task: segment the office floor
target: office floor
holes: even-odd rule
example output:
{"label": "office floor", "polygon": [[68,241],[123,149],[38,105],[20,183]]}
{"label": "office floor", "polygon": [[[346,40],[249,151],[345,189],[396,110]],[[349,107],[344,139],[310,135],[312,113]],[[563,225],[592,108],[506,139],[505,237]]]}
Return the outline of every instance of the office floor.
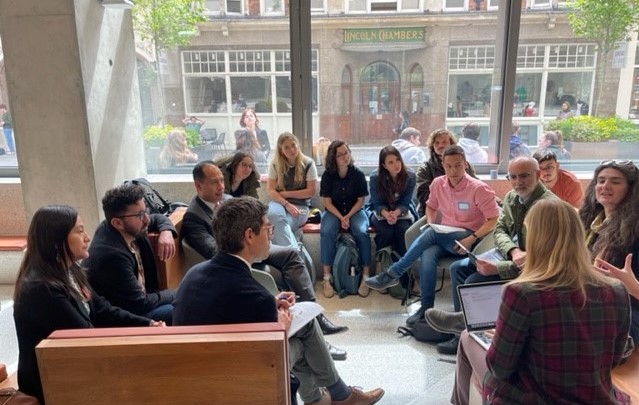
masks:
{"label": "office floor", "polygon": [[[343,333],[327,336],[327,341],[340,348],[348,351],[347,360],[335,362],[337,369],[344,381],[350,385],[362,386],[364,390],[380,386],[387,392],[378,404],[385,405],[448,405],[454,381],[455,356],[438,354],[434,344],[420,342],[411,337],[403,337],[396,331],[398,326],[405,326],[405,322],[409,315],[418,308],[419,303],[414,303],[408,310],[400,304],[400,300],[372,291],[368,297],[350,296],[341,299],[337,297],[326,299],[321,293],[321,283],[316,284],[318,301],[325,309],[325,313],[330,320],[339,325],[347,325],[349,330]],[[442,291],[436,294],[436,307],[445,310],[453,310],[448,279]]]}

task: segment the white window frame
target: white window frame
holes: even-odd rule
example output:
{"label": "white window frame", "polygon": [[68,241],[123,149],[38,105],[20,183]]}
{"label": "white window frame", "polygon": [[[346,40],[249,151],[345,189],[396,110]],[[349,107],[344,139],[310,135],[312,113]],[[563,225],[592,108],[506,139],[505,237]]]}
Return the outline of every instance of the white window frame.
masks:
{"label": "white window frame", "polygon": [[447,5],[447,1],[449,0],[442,0],[442,10],[447,12],[460,11],[468,11],[469,5],[469,0],[463,0],[463,4],[464,3],[462,7],[448,7]]}
{"label": "white window frame", "polygon": [[285,15],[285,0],[269,0],[272,1],[279,1],[282,8],[278,11],[267,12],[265,2],[267,0],[261,0],[260,3],[261,14],[267,16],[280,16]]}
{"label": "white window frame", "polygon": [[349,0],[345,0],[344,2],[344,6],[345,14],[361,14],[368,13],[370,9],[370,7],[369,0],[366,0],[366,6],[364,10],[350,10],[349,5],[350,1]]}
{"label": "white window frame", "polygon": [[313,3],[311,0],[311,13],[314,14],[327,14],[327,0],[321,0],[322,6],[321,8],[313,8]]}
{"label": "white window frame", "polygon": [[498,10],[498,5],[500,1],[500,0],[488,0],[487,9],[491,11]]}
{"label": "white window frame", "polygon": [[[244,1],[242,0],[224,0],[226,11],[227,14],[234,15],[244,15],[245,13]],[[236,1],[240,3],[240,11],[239,13],[235,12],[229,12],[228,9],[228,2],[231,1]]]}
{"label": "white window frame", "polygon": [[552,0],[530,0],[531,2],[531,8],[552,8]]}
{"label": "white window frame", "polygon": [[423,12],[424,4],[424,0],[418,0],[418,7],[416,8],[404,8],[404,3],[403,5],[404,0],[398,0],[398,11],[405,12],[414,12],[412,11],[419,12]]}

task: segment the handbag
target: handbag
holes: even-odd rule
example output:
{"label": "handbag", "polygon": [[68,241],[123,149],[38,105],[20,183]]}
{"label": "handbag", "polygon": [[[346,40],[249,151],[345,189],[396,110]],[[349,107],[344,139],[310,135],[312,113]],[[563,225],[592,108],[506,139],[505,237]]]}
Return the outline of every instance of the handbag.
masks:
{"label": "handbag", "polygon": [[13,388],[5,388],[0,390],[0,405],[38,405],[40,404],[38,399],[32,396],[26,394]]}

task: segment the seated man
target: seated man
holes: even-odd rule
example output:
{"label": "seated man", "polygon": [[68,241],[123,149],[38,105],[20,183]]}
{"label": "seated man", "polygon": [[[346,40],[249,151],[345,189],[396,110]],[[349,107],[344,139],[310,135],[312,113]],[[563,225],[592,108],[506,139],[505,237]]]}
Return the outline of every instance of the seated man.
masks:
{"label": "seated man", "polygon": [[539,164],[541,175],[540,179],[543,184],[547,188],[560,198],[578,209],[581,205],[584,197],[584,193],[580,182],[575,175],[570,172],[560,168],[560,163],[557,159],[556,155],[552,150],[546,149],[535,151],[533,156]]}
{"label": "seated man", "polygon": [[411,127],[406,127],[401,133],[399,139],[392,141],[392,145],[399,151],[405,164],[409,165],[412,164],[421,164],[426,161],[426,155],[420,146],[421,142],[421,132],[415,128]]}
{"label": "seated man", "polygon": [[[233,197],[224,193],[224,179],[221,170],[211,161],[204,161],[197,164],[192,171],[197,195],[192,200],[183,218],[181,233],[181,237],[202,256],[206,259],[211,259],[218,251],[211,224],[215,209],[224,201]],[[288,287],[300,297],[300,301],[315,301],[316,297],[311,278],[299,253],[295,248],[275,245],[270,245],[269,254],[263,262],[280,270]],[[325,335],[337,333],[347,330],[347,326],[336,326],[322,314],[317,317],[322,330]],[[334,359],[343,361],[346,357],[346,351],[331,346],[330,351]]]}
{"label": "seated man", "polygon": [[[253,263],[263,260],[269,255],[270,238],[273,234],[273,227],[267,219],[267,207],[258,200],[251,197],[239,197],[224,202],[215,210],[212,227],[218,253],[212,260],[201,263],[189,270],[179,287],[175,303],[174,325],[228,324],[262,322],[279,322],[287,329],[291,322],[290,307],[296,303],[294,293],[283,292],[274,297],[250,275],[250,267]],[[373,404],[379,401],[384,394],[384,389],[378,388],[365,392],[357,388],[348,387],[338,375],[327,349],[317,321],[313,319],[289,339],[289,361],[292,372],[300,381],[299,395],[306,404]]]}
{"label": "seated man", "polygon": [[88,279],[93,289],[108,300],[111,304],[138,315],[171,323],[173,308],[174,290],[159,290],[158,276],[152,248],[147,236],[149,231],[159,232],[157,256],[162,260],[169,260],[176,252],[174,239],[177,235],[175,228],[169,219],[160,214],[147,214],[144,198],[145,189],[141,186],[132,184],[124,184],[106,192],[102,200],[103,210],[106,218],[98,227],[89,248],[89,256],[82,265],[88,269]]}
{"label": "seated man", "polygon": [[428,226],[417,239],[413,242],[404,256],[385,271],[364,281],[372,289],[382,290],[397,284],[401,275],[409,269],[415,261],[421,257],[420,270],[421,308],[406,321],[410,327],[424,316],[426,309],[433,307],[434,303],[438,261],[442,257],[449,255],[459,256],[462,252],[455,242],[459,242],[468,250],[484,236],[490,233],[496,224],[499,211],[493,190],[484,183],[472,177],[465,172],[467,165],[464,151],[459,145],[446,147],[442,159],[445,175],[435,178],[432,183],[426,209],[426,214],[429,224],[436,224],[437,211],[441,212],[441,225],[459,228],[458,230],[451,229],[450,232],[438,232],[433,226]]}
{"label": "seated man", "polygon": [[534,158],[523,156],[519,156],[510,161],[508,168],[508,177],[513,189],[507,193],[503,201],[503,206],[494,231],[494,236],[496,248],[503,257],[508,259],[498,262],[494,262],[478,259],[476,264],[465,258],[454,262],[450,267],[450,272],[454,309],[454,313],[433,309],[426,311],[425,320],[435,329],[442,332],[457,334],[453,339],[437,344],[438,352],[446,354],[456,354],[459,341],[459,334],[466,328],[456,287],[461,284],[468,284],[514,278],[518,276],[526,257],[525,247],[526,233],[523,225],[525,216],[528,211],[537,201],[556,197],[539,181],[540,175],[539,165]]}

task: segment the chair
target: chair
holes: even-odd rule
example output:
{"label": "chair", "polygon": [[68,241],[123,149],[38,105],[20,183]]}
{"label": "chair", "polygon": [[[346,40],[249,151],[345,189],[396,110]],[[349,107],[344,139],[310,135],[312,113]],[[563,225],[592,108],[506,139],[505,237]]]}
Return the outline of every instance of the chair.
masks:
{"label": "chair", "polygon": [[223,133],[220,133],[217,139],[213,142],[211,144],[213,147],[213,154],[217,151],[221,153],[225,151],[226,150],[225,145],[225,132],[221,132]]}
{"label": "chair", "polygon": [[205,129],[200,130],[200,136],[202,140],[202,143],[207,144],[214,144],[216,141],[218,136],[217,131],[215,128],[209,128]]}
{"label": "chair", "polygon": [[184,255],[185,261],[185,268],[187,272],[191,268],[195,265],[206,260],[203,256],[198,253],[186,240],[187,239],[182,238],[181,243]]}

